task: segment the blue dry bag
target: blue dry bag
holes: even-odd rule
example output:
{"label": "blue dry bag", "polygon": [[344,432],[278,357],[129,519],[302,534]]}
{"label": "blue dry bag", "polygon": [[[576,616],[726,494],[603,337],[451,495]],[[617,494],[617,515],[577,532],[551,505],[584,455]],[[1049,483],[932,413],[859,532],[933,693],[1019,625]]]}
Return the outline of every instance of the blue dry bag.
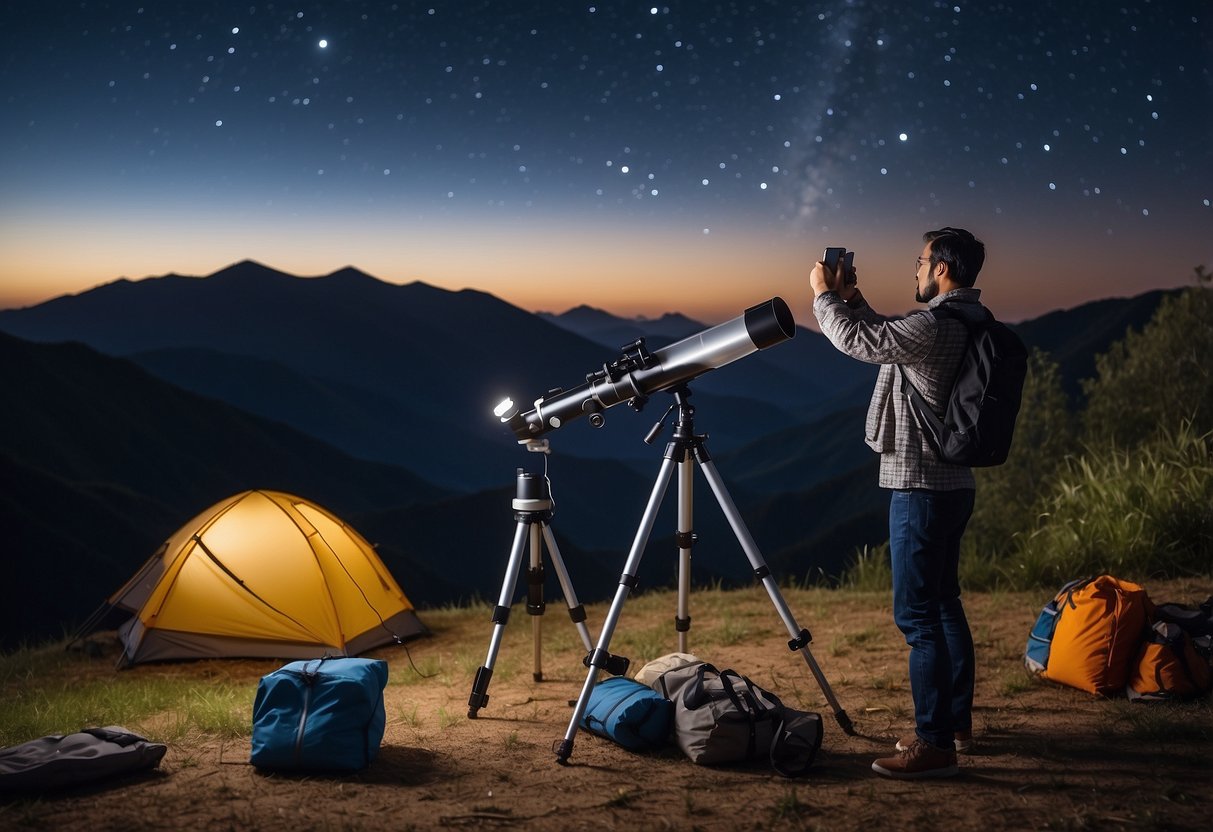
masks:
{"label": "blue dry bag", "polygon": [[383,694],[389,670],[385,661],[353,658],[328,658],[293,662],[261,678],[255,698],[250,763],[259,768],[277,770],[315,771],[352,771],[365,768],[377,755],[386,724]]}
{"label": "blue dry bag", "polygon": [[609,739],[630,750],[641,750],[660,746],[667,741],[673,725],[673,703],[649,687],[626,677],[611,677],[595,684],[580,726],[593,733]]}

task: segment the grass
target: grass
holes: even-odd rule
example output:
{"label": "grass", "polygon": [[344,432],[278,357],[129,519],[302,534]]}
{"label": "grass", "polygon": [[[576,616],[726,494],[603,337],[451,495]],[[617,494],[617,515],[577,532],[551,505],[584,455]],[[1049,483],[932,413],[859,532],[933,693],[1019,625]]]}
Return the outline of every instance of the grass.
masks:
{"label": "grass", "polygon": [[[152,730],[167,741],[178,741],[199,733],[224,738],[247,736],[251,730],[251,708],[256,686],[225,682],[204,684],[194,675],[115,675],[110,673],[90,679],[73,678],[73,661],[26,655],[24,650],[0,659],[0,687],[7,705],[0,712],[0,747],[16,744],[38,736],[71,733],[85,726],[118,725],[137,732]],[[39,665],[44,669],[39,675],[28,671]],[[41,679],[54,679],[52,684],[40,684]]]}
{"label": "grass", "polygon": [[776,800],[772,809],[772,820],[777,823],[797,820],[805,816],[811,816],[819,814],[819,810],[808,804],[801,801],[798,792],[794,789],[790,789]]}
{"label": "grass", "polygon": [[1028,691],[1039,683],[1028,674],[1025,668],[1021,665],[1004,670],[999,677],[998,691],[1001,695],[1012,698]]}
{"label": "grass", "polygon": [[[251,711],[258,678],[281,665],[273,660],[233,662],[215,661],[141,666],[128,671],[115,671],[111,662],[51,645],[0,654],[0,746],[14,745],[40,736],[68,733],[90,725],[119,725],[161,741],[190,745],[199,737],[239,739],[251,733]],[[831,684],[854,714],[872,703],[899,720],[909,700],[902,661],[871,663],[867,656],[903,646],[888,617],[886,592],[814,588],[786,590],[786,602],[802,623],[816,630],[826,648],[813,647]],[[709,660],[725,650],[739,670],[782,695],[790,705],[822,710],[817,687],[795,658],[787,665],[748,666],[737,652],[758,639],[783,638],[778,618],[761,586],[737,590],[699,589],[692,594],[693,650]],[[393,660],[389,686],[411,689],[429,685],[466,691],[483,658],[493,629],[480,608],[444,608],[423,613],[435,634],[457,634],[442,651],[428,649],[423,640],[412,645],[412,660]],[[1004,590],[984,595],[973,627],[982,653],[995,663],[995,691],[1011,699],[1030,693],[1038,684],[1023,671],[1018,655],[1040,599]],[[1213,713],[1207,700],[1195,705],[1132,705],[1109,701],[1105,728],[1113,736],[1160,744],[1197,730],[1206,741],[1213,741]],[[638,596],[628,608],[610,648],[640,663],[675,649],[674,592],[651,592]],[[525,616],[507,628],[497,659],[491,691],[510,678],[530,677],[533,655],[532,630]],[[543,633],[545,670],[579,678],[583,648],[574,628],[562,617],[551,618]],[[462,701],[444,708],[394,707],[389,718],[415,733],[447,731],[466,722]],[[1174,581],[1167,600],[1188,600],[1198,592],[1207,593],[1207,579]],[[1022,619],[1023,633],[997,635],[991,624]],[[596,631],[606,609],[591,607],[591,629]],[[505,738],[506,750],[521,741],[517,736]],[[531,703],[532,718],[538,719],[539,699]]]}
{"label": "grass", "polygon": [[1213,703],[1207,698],[1197,700],[1165,704],[1161,708],[1154,704],[1133,703],[1125,700],[1115,700],[1108,703],[1108,716],[1107,729],[1111,735],[1129,738],[1140,743],[1156,743],[1164,746],[1176,740],[1194,740],[1213,741]]}
{"label": "grass", "polygon": [[874,547],[865,546],[857,552],[855,561],[840,579],[841,585],[846,589],[862,591],[877,591],[890,590],[892,586],[892,579],[889,544],[886,542]]}
{"label": "grass", "polygon": [[1076,576],[1103,572],[1138,580],[1153,575],[1203,574],[1213,559],[1213,514],[1208,509],[1213,500],[1213,434],[1195,435],[1190,429],[1181,429],[1131,451],[1110,449],[1070,460],[1035,531],[1021,539],[1007,573],[1018,585],[1057,585]]}
{"label": "grass", "polygon": [[852,653],[852,648],[862,649],[864,645],[870,644],[888,635],[888,628],[870,626],[855,632],[845,632],[832,638],[828,648],[830,655],[836,657],[846,656]]}

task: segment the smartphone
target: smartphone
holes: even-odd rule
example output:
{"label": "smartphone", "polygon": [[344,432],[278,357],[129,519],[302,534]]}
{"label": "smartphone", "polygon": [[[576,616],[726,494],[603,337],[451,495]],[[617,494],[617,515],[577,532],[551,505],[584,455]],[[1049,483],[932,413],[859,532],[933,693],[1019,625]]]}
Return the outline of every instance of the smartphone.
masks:
{"label": "smartphone", "polygon": [[846,251],[843,257],[843,265],[845,270],[844,275],[844,281],[845,285],[855,285],[857,281],[853,266],[854,256],[854,251]]}
{"label": "smartphone", "polygon": [[832,272],[836,271],[840,261],[846,253],[845,247],[827,247],[824,252],[822,261],[827,269]]}

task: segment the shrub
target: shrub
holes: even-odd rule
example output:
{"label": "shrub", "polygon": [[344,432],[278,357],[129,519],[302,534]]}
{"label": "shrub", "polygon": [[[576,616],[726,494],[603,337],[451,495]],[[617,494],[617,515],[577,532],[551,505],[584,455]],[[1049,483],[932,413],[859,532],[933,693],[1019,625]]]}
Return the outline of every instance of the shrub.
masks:
{"label": "shrub", "polygon": [[1213,433],[1197,434],[1189,423],[1174,431],[1163,431],[1156,440],[1132,450],[1113,449],[1068,460],[1048,506],[1031,535],[1021,537],[1008,573],[1016,585],[1055,585],[1078,576],[1104,572],[1132,579],[1163,575],[1171,577],[1207,573],[1213,554]]}

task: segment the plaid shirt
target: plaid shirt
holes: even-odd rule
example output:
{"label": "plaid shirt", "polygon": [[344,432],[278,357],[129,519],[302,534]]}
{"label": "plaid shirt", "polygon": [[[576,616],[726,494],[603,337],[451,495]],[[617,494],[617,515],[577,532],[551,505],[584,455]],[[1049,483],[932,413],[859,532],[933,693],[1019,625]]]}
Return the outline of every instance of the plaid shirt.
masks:
{"label": "plaid shirt", "polygon": [[[895,365],[899,365],[934,410],[942,415],[968,341],[967,328],[959,321],[948,318],[938,319],[928,311],[920,310],[903,317],[885,317],[872,310],[858,292],[848,305],[836,292],[825,292],[815,300],[814,311],[823,333],[840,351],[861,361],[882,364],[866,417],[865,442],[881,456],[879,486],[892,489],[920,488],[940,491],[975,488],[972,470],[940,461],[902,391]],[[928,310],[948,301],[951,309],[970,319],[980,319],[985,313],[979,301],[980,289],[959,288],[931,300]]]}

